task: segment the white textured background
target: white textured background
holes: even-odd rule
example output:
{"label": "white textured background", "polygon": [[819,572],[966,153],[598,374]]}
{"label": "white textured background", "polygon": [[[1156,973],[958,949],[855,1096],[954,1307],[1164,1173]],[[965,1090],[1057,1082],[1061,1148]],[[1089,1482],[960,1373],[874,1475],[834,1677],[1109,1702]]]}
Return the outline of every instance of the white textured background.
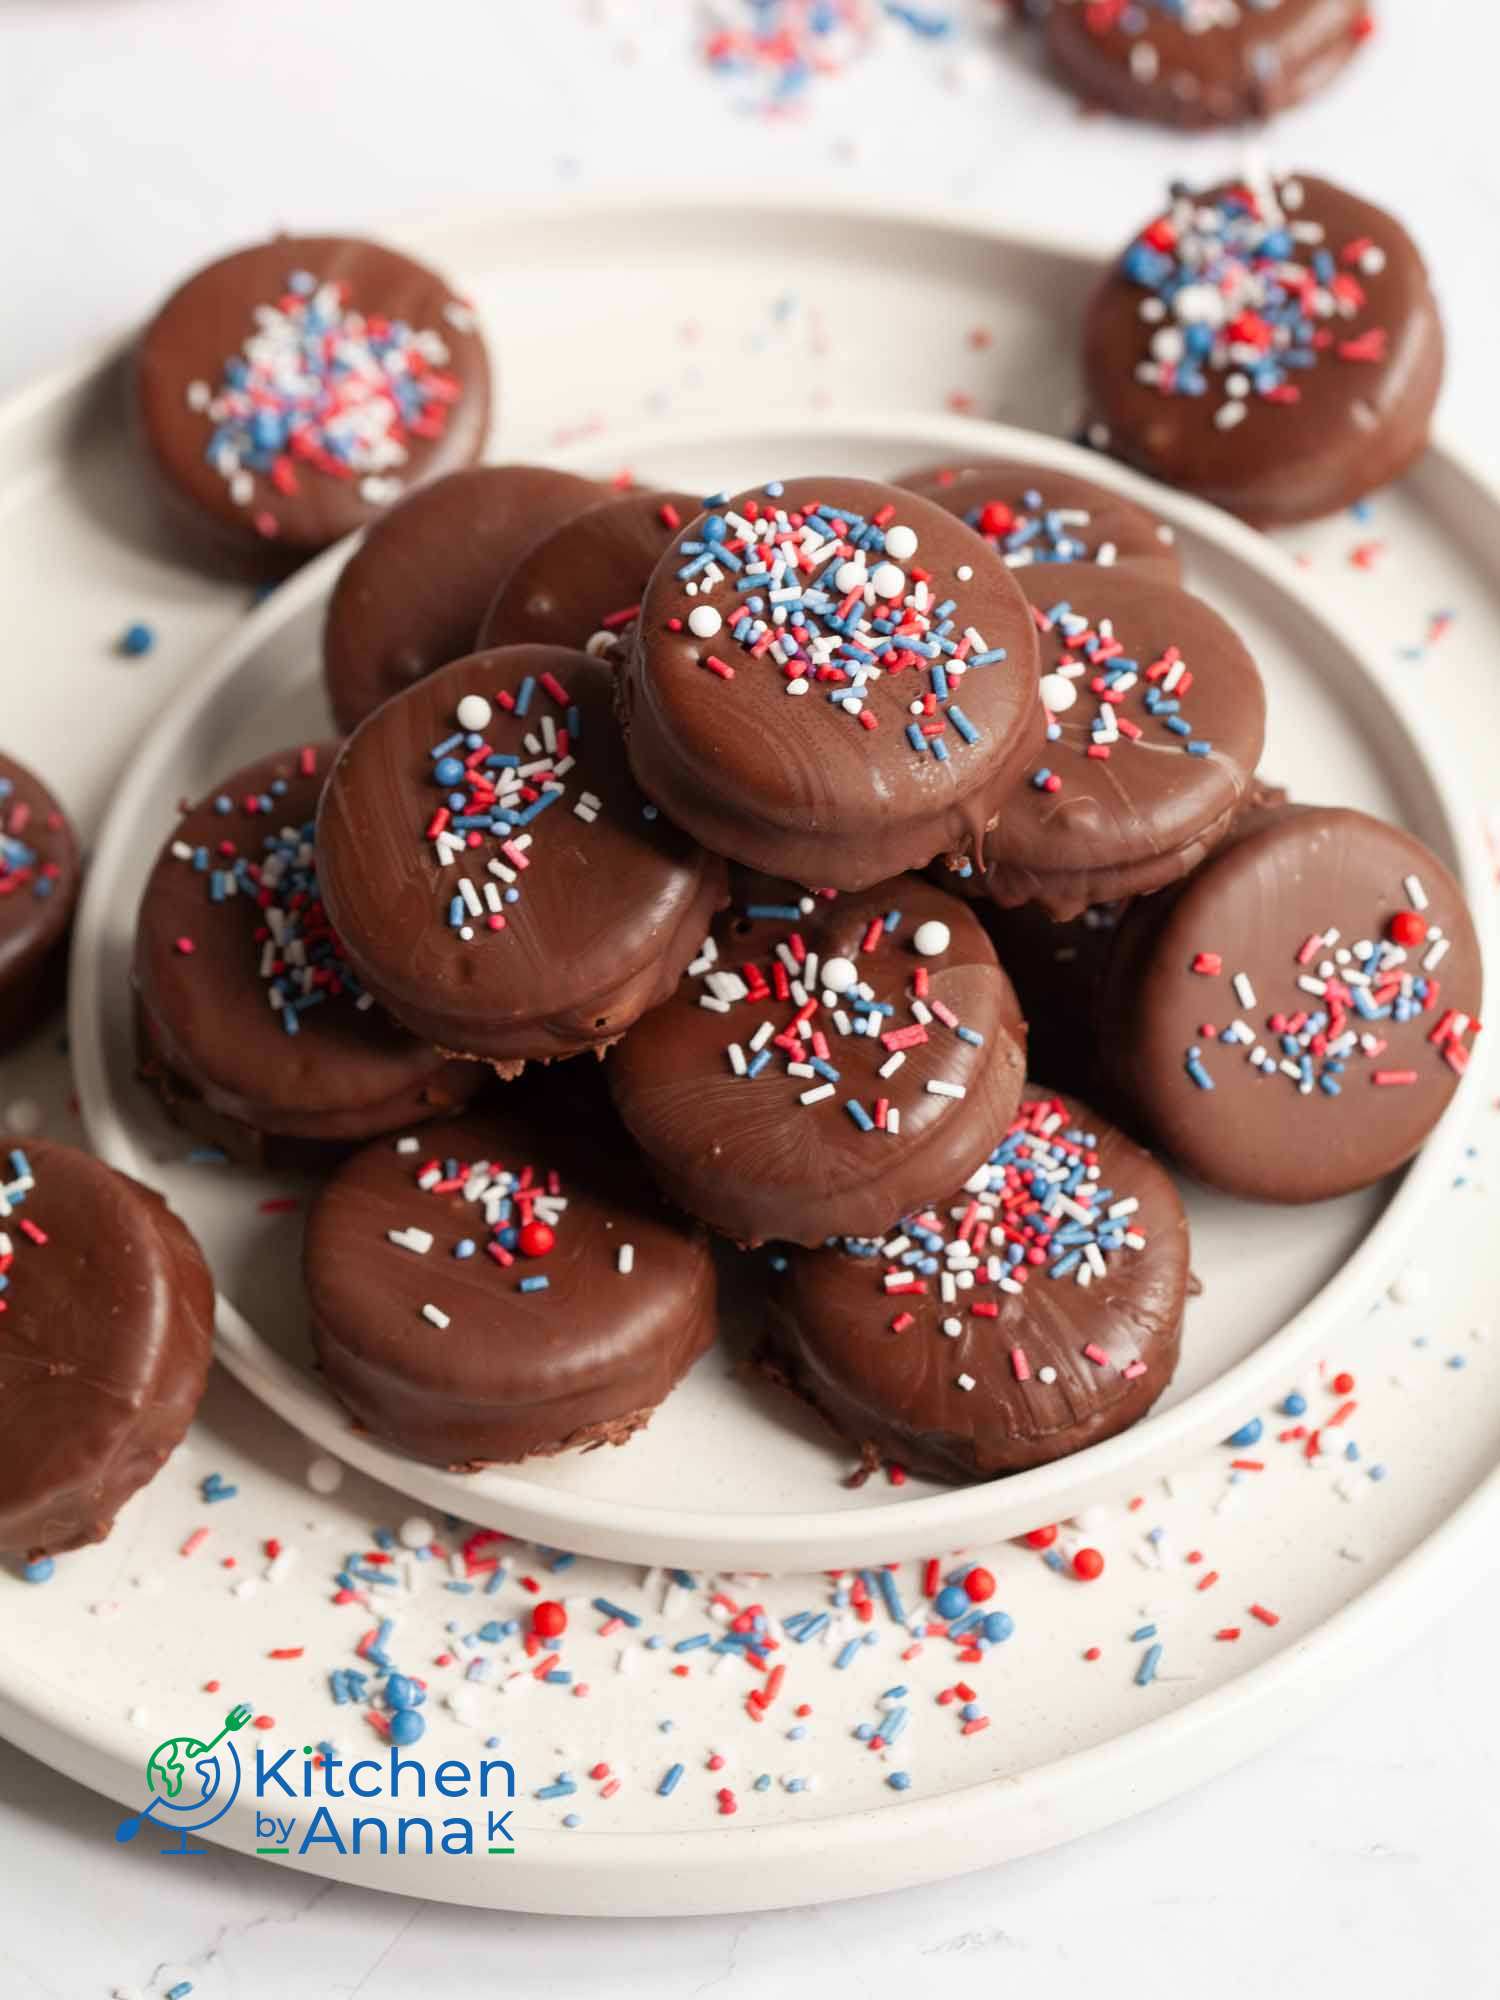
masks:
{"label": "white textured background", "polygon": [[[1173,1996],[1472,1995],[1493,1991],[1497,1761],[1493,1661],[1500,1638],[1500,1558],[1476,1572],[1471,1601],[1394,1661],[1373,1661],[1361,1691],[1322,1723],[1193,1797],[1056,1853],[920,1892],[825,1909],[639,1925],[472,1914],[313,1882],[222,1853],[153,1878],[150,1902],[112,1836],[117,1810],[0,1745],[0,2000],[92,2000],[122,1983],[160,1992],[176,1970],[203,2000],[467,2000],[477,1995],[909,1994],[1000,1986],[1063,2000],[1109,1993]],[[695,59],[693,0],[20,0],[0,0],[0,394],[137,318],[196,261],[276,227],[400,229],[402,215],[557,190],[700,176],[737,188],[762,179],[882,189],[1110,247],[1151,209],[1168,175],[1211,179],[1239,159],[1238,140],[1187,142],[1078,115],[1037,73],[988,0],[971,0],[968,35],[944,48],[893,34],[857,74],[821,87],[799,121],[770,124],[736,109],[744,92]],[[1500,26],[1490,0],[1378,0],[1383,30],[1339,90],[1274,128],[1272,161],[1331,173],[1397,210],[1427,250],[1449,318],[1452,363],[1441,415],[1446,432],[1500,478],[1500,191],[1494,86]]]}

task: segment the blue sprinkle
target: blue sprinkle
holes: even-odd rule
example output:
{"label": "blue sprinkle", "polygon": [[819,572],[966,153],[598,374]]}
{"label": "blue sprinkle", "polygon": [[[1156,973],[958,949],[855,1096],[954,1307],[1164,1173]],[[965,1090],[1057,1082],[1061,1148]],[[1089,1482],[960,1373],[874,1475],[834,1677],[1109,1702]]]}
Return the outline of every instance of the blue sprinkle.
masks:
{"label": "blue sprinkle", "polygon": [[134,622],[125,628],[117,643],[117,651],[124,657],[140,657],[150,652],[155,645],[155,633],[150,626],[142,622]]}

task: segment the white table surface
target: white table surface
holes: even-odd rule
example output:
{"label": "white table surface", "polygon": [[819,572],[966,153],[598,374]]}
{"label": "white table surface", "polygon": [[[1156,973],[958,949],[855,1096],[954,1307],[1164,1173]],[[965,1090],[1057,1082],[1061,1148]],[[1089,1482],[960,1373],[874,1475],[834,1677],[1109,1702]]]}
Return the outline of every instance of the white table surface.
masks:
{"label": "white table surface", "polygon": [[[1500,1635],[1500,1554],[1475,1569],[1471,1600],[1370,1675],[1333,1715],[1200,1793],[1067,1849],[922,1891],[785,1914],[633,1924],[470,1913],[322,1883],[219,1851],[175,1869],[112,1842],[117,1809],[0,1744],[0,1994],[7,2000],[91,2000],[121,1986],[154,1995],[189,1977],[197,2000],[406,2000],[406,1996],[805,1993],[905,1994],[1018,1979],[1063,2000],[1101,1991],[1281,1995],[1475,1993],[1492,1984],[1494,1866],[1500,1847],[1493,1657]],[[1236,164],[1242,142],[1214,137],[1187,143],[1077,114],[1035,71],[990,0],[970,0],[968,33],[945,47],[890,34],[857,75],[821,86],[798,121],[769,124],[736,109],[743,92],[695,58],[692,0],[113,0],[0,0],[0,211],[7,284],[0,354],[0,394],[134,319],[195,262],[275,227],[385,227],[445,204],[694,175],[871,187],[1110,245],[1148,212],[1169,175],[1208,179]],[[1448,314],[1451,362],[1441,421],[1499,477],[1500,181],[1492,90],[1500,27],[1486,0],[1380,0],[1381,32],[1339,91],[1278,124],[1265,151],[1274,162],[1329,172],[1401,212],[1426,249]]]}

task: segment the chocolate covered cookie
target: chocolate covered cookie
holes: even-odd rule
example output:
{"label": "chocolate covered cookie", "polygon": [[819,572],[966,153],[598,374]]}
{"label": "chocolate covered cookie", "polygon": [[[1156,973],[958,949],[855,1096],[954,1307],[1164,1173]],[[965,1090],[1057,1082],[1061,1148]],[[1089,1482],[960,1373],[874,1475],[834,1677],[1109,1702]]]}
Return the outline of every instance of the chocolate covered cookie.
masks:
{"label": "chocolate covered cookie", "polygon": [[549,1130],[473,1112],[406,1140],[377,1142],[350,1159],[323,1189],[309,1218],[303,1258],[318,1356],[331,1387],[364,1431],[418,1459],[460,1470],[629,1440],[712,1340],[716,1329],[716,1273],[702,1233],[660,1207],[633,1162]]}
{"label": "chocolate covered cookie", "polygon": [[267,1139],[348,1144],[459,1109],[481,1081],[472,1065],[451,1061],[395,1024],[372,1000],[350,967],[323,905],[313,819],[335,746],[323,745],[259,759],[185,812],[148,877],[138,920],[133,972],[142,1009],[147,1071],[178,1122],[241,1159],[261,1159]]}
{"label": "chocolate covered cookie", "polygon": [[1475,932],[1458,885],[1444,865],[1412,835],[1356,811],[1287,805],[1253,817],[1178,889],[1134,905],[1124,920],[1099,1000],[1100,1052],[1112,1081],[1161,1148],[1201,1180],[1246,1199],[1297,1203],[1333,1197],[1376,1181],[1412,1157],[1446,1107],[1466,1067],[1479,1023],[1483,975]]}
{"label": "chocolate covered cookie", "polygon": [[813,1245],[836,1233],[870,1233],[969,1172],[1015,1109],[1024,1071],[1024,1029],[1013,989],[970,908],[919,877],[905,877],[859,893],[815,898],[781,888],[779,901],[740,900],[722,917],[673,997],[637,1024],[610,1059],[610,1081],[617,1109],[667,1195],[744,1245],[777,1238]]}
{"label": "chocolate covered cookie", "polygon": [[167,300],[145,331],[136,361],[133,398],[139,427],[169,512],[196,540],[243,559],[287,567],[367,523],[414,486],[474,461],[482,448],[490,413],[490,365],[472,310],[435,271],[384,245],[353,238],[282,236],[223,257],[192,276]]}
{"label": "chocolate covered cookie", "polygon": [[1035,687],[1036,637],[1012,574],[976,534],[930,500],[865,480],[809,478],[761,487],[709,508],[655,570],[621,675],[620,696],[632,767],[647,794],[710,849],[752,868],[814,886],[861,890],[942,855],[971,853],[1038,747],[1044,723]]}
{"label": "chocolate covered cookie", "polygon": [[1201,193],[1175,188],[1169,206],[1136,237],[1098,286],[1085,319],[1085,370],[1096,440],[1142,469],[1267,527],[1332,513],[1399,476],[1425,449],[1443,368],[1445,341],[1422,257],[1400,224],[1375,206],[1319,178],[1286,176],[1253,182],[1227,182]]}
{"label": "chocolate covered cookie", "polygon": [[416,489],[373,524],[343,570],[328,605],[323,632],[323,674],[336,725],[346,734],[383,702],[437,668],[474,650],[474,633],[488,605],[518,559],[565,520],[598,503],[610,489],[577,475],[539,465],[469,466]]}
{"label": "chocolate covered cookie", "polygon": [[1056,919],[1074,918],[1089,906],[1146,893],[1181,878],[1223,838],[1248,795],[1265,736],[1265,695],[1257,668],[1240,638],[1203,600],[1143,573],[1081,565],[1021,572],[1041,639],[1041,698],[1048,715],[1047,742],[1024,782],[1003,805],[985,836],[981,860],[989,893],[1002,907],[1037,901]]}
{"label": "chocolate covered cookie", "polygon": [[620,639],[638,617],[645,588],[658,563],[700,508],[700,499],[686,494],[651,491],[630,494],[602,502],[562,524],[531,547],[499,586],[480,626],[478,648],[525,643],[561,645],[577,650],[594,650],[607,641]]}
{"label": "chocolate covered cookie", "polygon": [[1087,101],[1118,113],[1185,128],[1207,128],[1267,119],[1322,89],[1344,66],[1370,33],[1373,18],[1366,0],[1047,0],[1046,44],[1057,73]]}
{"label": "chocolate covered cookie", "polygon": [[983,1165],[945,1197],[880,1235],[793,1253],[774,1291],[764,1362],[859,1448],[867,1464],[883,1459],[934,1479],[971,1482],[1052,1462],[1130,1427],[1155,1403],[1175,1372],[1188,1279],[1188,1226],[1171,1179],[1149,1155],[1076,1099],[1029,1093]]}
{"label": "chocolate covered cookie", "polygon": [[1010,567],[1088,562],[1146,568],[1172,582],[1180,579],[1181,561],[1172,528],[1145,508],[1104,486],[1070,473],[1017,461],[995,459],[924,467],[899,476],[894,483],[933,501],[959,517],[992,547]]}
{"label": "chocolate covered cookie", "polygon": [[320,879],[334,927],[361,982],[411,1032],[454,1053],[486,1060],[510,1074],[525,1060],[546,1060],[604,1047],[672,991],[724,896],[725,870],[645,800],[630,773],[613,708],[614,677],[604,661],[560,648],[524,646],[486,651],[446,666],[383,706],[343,745],[323,795],[316,832]]}
{"label": "chocolate covered cookie", "polygon": [[80,886],[79,856],[73,831],[59,804],[41,780],[15,760],[0,753],[0,1053],[27,1034],[62,999],[65,985],[69,934]]}
{"label": "chocolate covered cookie", "polygon": [[213,1282],[195,1241],[158,1195],[85,1153],[46,1140],[0,1138],[0,1553],[27,1558],[59,1553],[105,1538],[120,1507],[155,1475],[185,1433],[202,1396],[210,1359],[214,1302]]}

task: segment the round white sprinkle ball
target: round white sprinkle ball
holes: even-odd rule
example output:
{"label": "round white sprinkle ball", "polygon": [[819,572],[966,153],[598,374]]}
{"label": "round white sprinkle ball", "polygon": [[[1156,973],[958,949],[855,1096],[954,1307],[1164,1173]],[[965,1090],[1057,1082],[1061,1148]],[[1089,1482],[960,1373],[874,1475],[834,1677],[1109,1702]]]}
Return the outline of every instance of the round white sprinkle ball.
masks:
{"label": "round white sprinkle ball", "polygon": [[722,628],[723,621],[720,613],[714,607],[707,605],[699,605],[690,612],[687,621],[690,632],[697,637],[706,639],[716,636]]}
{"label": "round white sprinkle ball", "polygon": [[403,1546],[409,1549],[427,1548],[434,1540],[436,1532],[431,1521],[424,1518],[413,1516],[404,1521],[399,1531],[399,1538]]}
{"label": "round white sprinkle ball", "polygon": [[849,991],[857,982],[859,976],[857,966],[848,959],[836,956],[826,960],[822,967],[822,982],[827,989],[837,994]]}
{"label": "round white sprinkle ball", "polygon": [[480,732],[488,726],[492,718],[491,704],[483,697],[476,694],[468,694],[461,699],[457,707],[457,719],[460,727],[467,732]]}
{"label": "round white sprinkle ball", "polygon": [[862,562],[857,560],[849,560],[841,564],[835,575],[835,583],[840,592],[846,594],[851,590],[862,589],[868,580],[867,572]]}
{"label": "round white sprinkle ball", "polygon": [[971,565],[964,564],[959,566],[955,572],[956,580],[967,583],[972,580],[973,572]]}
{"label": "round white sprinkle ball", "polygon": [[918,545],[918,536],[909,526],[898,524],[888,528],[885,537],[886,554],[895,562],[907,562],[916,552]]}
{"label": "round white sprinkle ball", "polygon": [[933,957],[940,955],[948,949],[951,941],[951,933],[948,925],[938,920],[929,920],[919,926],[913,938],[914,949],[920,956]]}
{"label": "round white sprinkle ball", "polygon": [[1052,713],[1063,713],[1071,707],[1077,699],[1076,689],[1072,681],[1059,674],[1046,674],[1039,683],[1039,693],[1045,708]]}
{"label": "round white sprinkle ball", "polygon": [[1422,1302],[1430,1294],[1432,1283],[1431,1274],[1425,1267],[1413,1264],[1399,1270],[1389,1284],[1389,1295],[1393,1302],[1403,1305],[1414,1305]]}
{"label": "round white sprinkle ball", "polygon": [[327,1457],[319,1457],[309,1463],[306,1474],[307,1484],[314,1493],[327,1496],[337,1491],[343,1481],[344,1467],[337,1461]]}
{"label": "round white sprinkle ball", "polygon": [[870,581],[878,597],[888,600],[899,599],[905,592],[907,579],[904,572],[894,563],[886,562],[878,565],[871,575]]}

